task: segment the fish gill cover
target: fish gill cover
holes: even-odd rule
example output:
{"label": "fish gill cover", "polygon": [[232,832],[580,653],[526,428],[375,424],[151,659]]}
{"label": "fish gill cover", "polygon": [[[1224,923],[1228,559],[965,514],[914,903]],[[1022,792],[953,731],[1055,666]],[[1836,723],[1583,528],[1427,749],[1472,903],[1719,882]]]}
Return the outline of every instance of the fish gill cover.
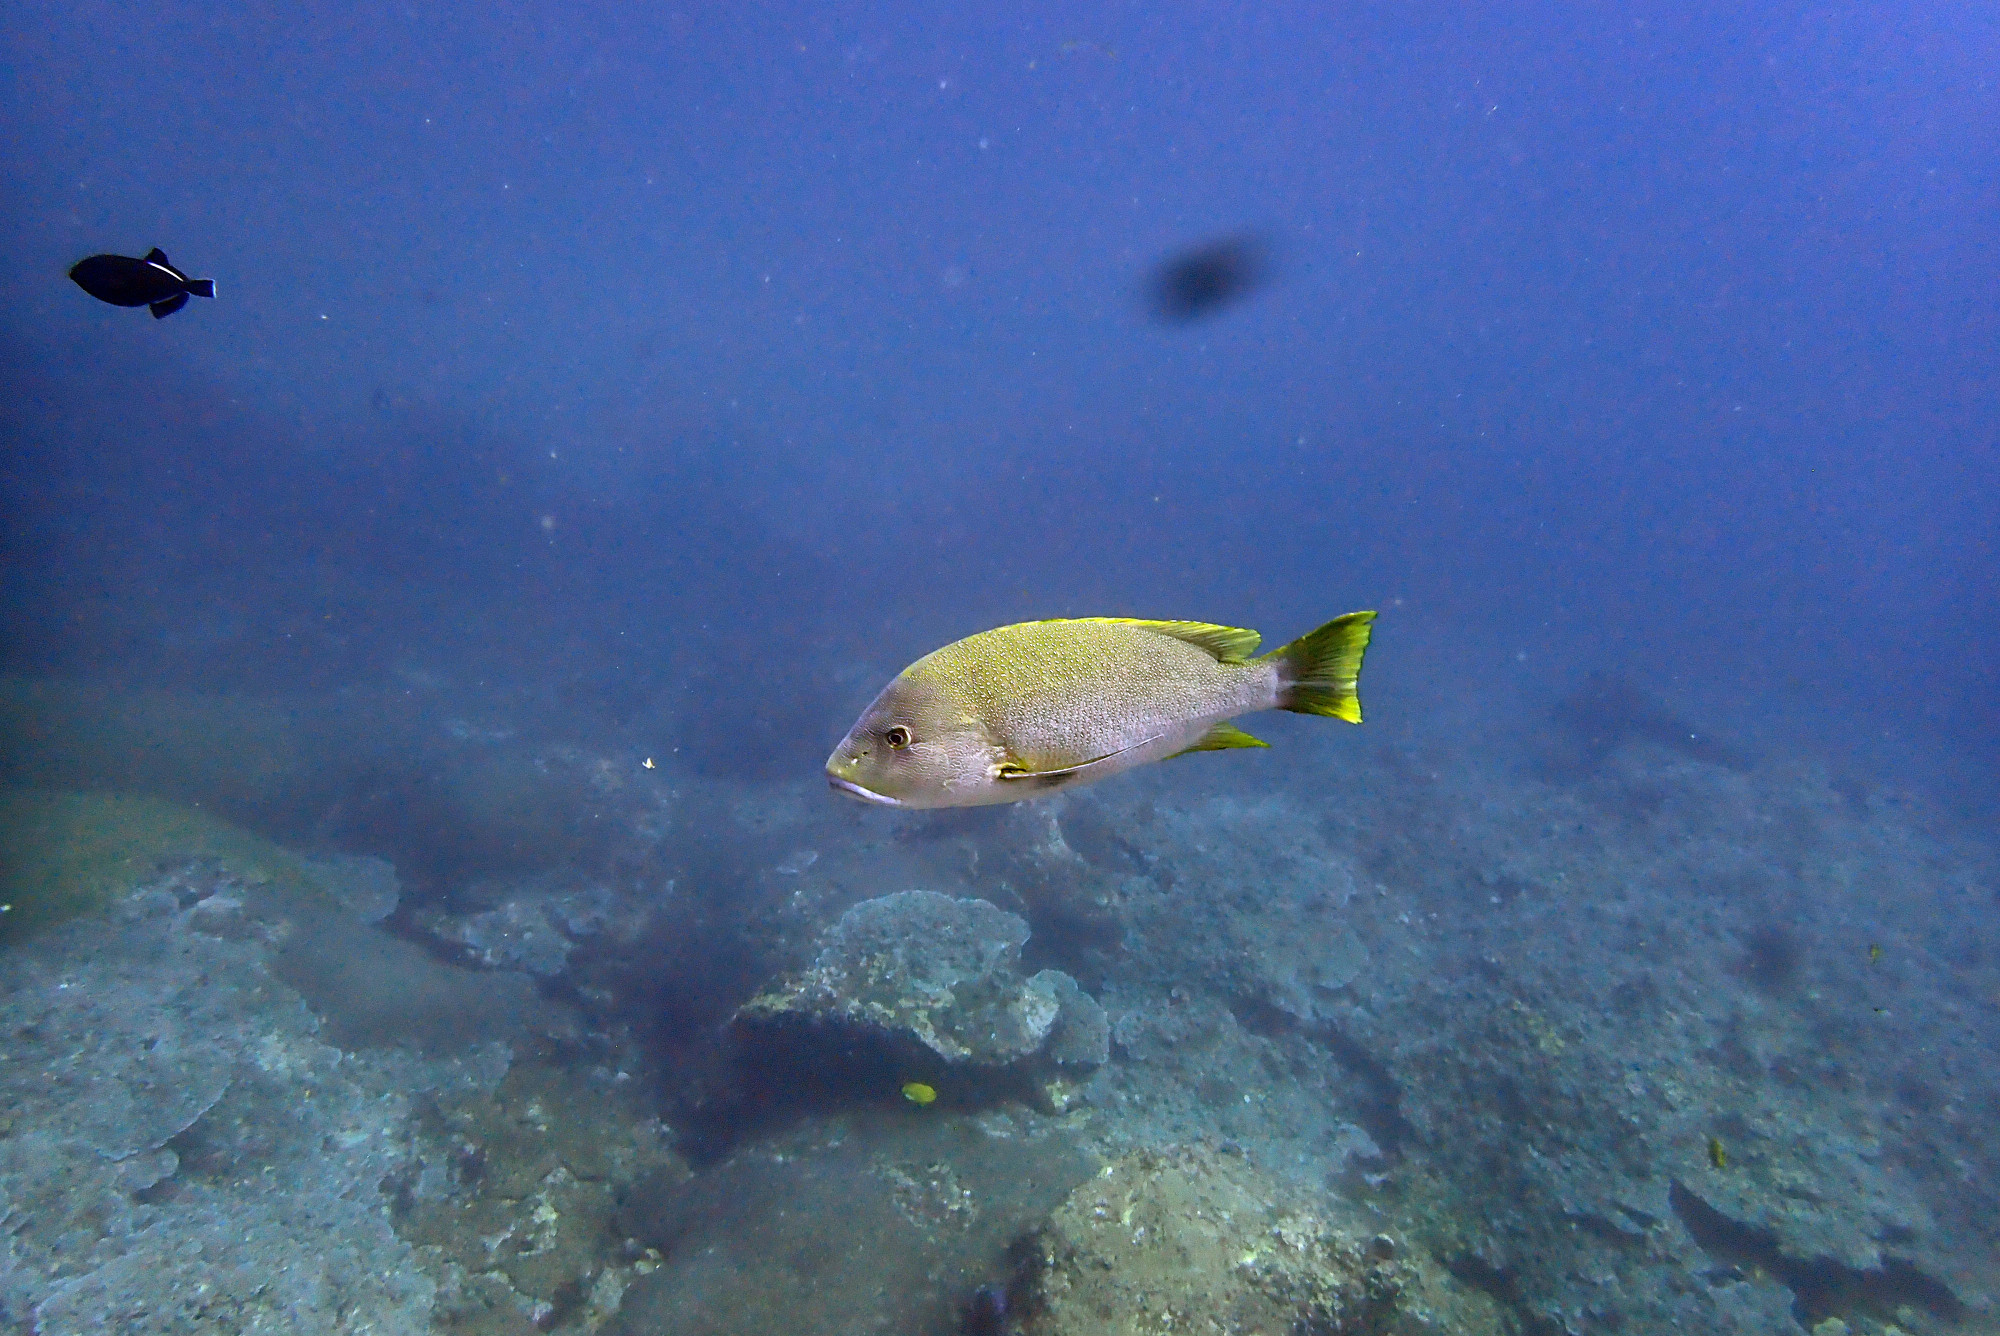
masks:
{"label": "fish gill cover", "polygon": [[[37,0],[6,28],[0,418],[0,1326],[25,1330],[618,1332],[1083,1331],[1108,1321],[1369,1330],[1978,1332],[1995,1321],[1995,1037],[2000,1025],[2000,654],[2000,340],[1992,93],[2000,20],[1979,6],[1588,8],[907,6],[210,8]],[[974,774],[1097,777],[993,809],[897,810],[829,795],[825,758],[906,664],[999,627],[1096,617],[1296,635],[1349,608],[1376,611],[1362,724],[1219,714],[1081,752],[1103,715],[1086,692],[1036,770],[987,735]],[[1040,679],[985,671],[983,709],[1012,723]],[[984,969],[939,967],[991,939]]]}

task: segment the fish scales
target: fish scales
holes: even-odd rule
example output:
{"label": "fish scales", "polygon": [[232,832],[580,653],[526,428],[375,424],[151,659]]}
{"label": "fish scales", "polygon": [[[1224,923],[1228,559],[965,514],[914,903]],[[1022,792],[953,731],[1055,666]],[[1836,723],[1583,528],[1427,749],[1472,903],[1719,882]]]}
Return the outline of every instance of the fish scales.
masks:
{"label": "fish scales", "polygon": [[1078,765],[1161,738],[1186,747],[1216,721],[1270,707],[1276,695],[1276,669],[1268,663],[1225,664],[1195,645],[1139,626],[1092,619],[1017,624],[982,633],[937,650],[905,671],[912,675],[935,676],[959,697],[975,702],[996,741],[1008,747],[1020,764],[1037,771]]}

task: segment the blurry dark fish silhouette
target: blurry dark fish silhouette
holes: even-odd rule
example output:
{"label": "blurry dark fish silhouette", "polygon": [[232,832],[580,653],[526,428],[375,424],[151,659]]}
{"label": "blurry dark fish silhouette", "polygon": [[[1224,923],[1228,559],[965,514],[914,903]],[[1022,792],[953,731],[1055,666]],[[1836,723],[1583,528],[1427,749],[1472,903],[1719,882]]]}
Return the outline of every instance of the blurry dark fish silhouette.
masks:
{"label": "blurry dark fish silhouette", "polygon": [[965,1336],[1001,1336],[1006,1327],[1008,1309],[1005,1285],[987,1284],[977,1290],[963,1311],[962,1330]]}
{"label": "blurry dark fish silhouette", "polygon": [[77,262],[68,274],[87,294],[107,303],[125,307],[148,306],[156,319],[167,317],[185,305],[190,295],[214,298],[215,286],[211,279],[192,280],[171,265],[163,250],[156,248],[142,259],[106,254],[95,255]]}
{"label": "blurry dark fish silhouette", "polygon": [[1156,314],[1169,323],[1186,323],[1211,315],[1252,292],[1268,274],[1266,248],[1255,237],[1241,235],[1212,241],[1179,254],[1160,265],[1153,277],[1153,301]]}

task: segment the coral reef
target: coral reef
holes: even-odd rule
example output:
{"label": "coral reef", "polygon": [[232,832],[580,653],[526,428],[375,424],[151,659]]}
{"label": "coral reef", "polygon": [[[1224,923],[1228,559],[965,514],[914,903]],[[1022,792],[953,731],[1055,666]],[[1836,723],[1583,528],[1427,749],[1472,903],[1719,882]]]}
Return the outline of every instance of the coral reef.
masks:
{"label": "coral reef", "polygon": [[[639,1106],[629,1073],[556,1061],[576,1027],[517,975],[479,974],[436,963],[367,922],[385,913],[394,875],[374,859],[298,860],[166,805],[91,799],[83,810],[117,830],[96,860],[101,913],[43,929],[0,954],[0,1236],[0,1322],[43,1333],[150,1332],[422,1333],[447,1320],[458,1330],[502,1336],[599,1327],[645,1256],[608,1231],[621,1183],[675,1162],[658,1123]],[[154,870],[192,846],[212,855]],[[40,807],[67,812],[70,801],[29,795]]]}
{"label": "coral reef", "polygon": [[415,1155],[384,1184],[396,1233],[417,1249],[426,1270],[439,1277],[432,1317],[436,1325],[473,1336],[596,1330],[619,1311],[626,1289],[657,1268],[659,1256],[619,1227],[632,1183],[643,1177],[656,1192],[687,1182],[688,1170],[668,1148],[664,1128],[641,1113],[627,1080],[610,1070],[582,1080],[557,1062],[517,1063],[496,1086],[450,1092],[419,1104],[413,1122]]}
{"label": "coral reef", "polygon": [[[349,750],[444,759],[429,778],[348,789],[319,831],[375,853],[301,856],[166,800],[15,791],[0,799],[10,900],[0,961],[0,1322],[35,1330],[562,1331],[950,1331],[976,1291],[1019,1333],[1140,1330],[1658,1332],[1966,1336],[1992,1327],[2000,1259],[1989,1206],[2000,1184],[1992,1042],[2000,1027],[1999,864],[1988,833],[1955,828],[1916,796],[1814,763],[1688,738],[1668,708],[1615,681],[1560,704],[1554,740],[1384,745],[1325,785],[1231,794],[1188,762],[1014,811],[916,815],[832,806],[813,785],[689,781],[462,719],[422,720],[422,741]],[[415,783],[431,796],[395,821],[357,818]],[[411,870],[397,854],[435,812],[447,815]]]}
{"label": "coral reef", "polygon": [[[1608,754],[1583,784],[1503,783],[1476,757],[1392,767],[1330,815],[1285,799],[1167,802],[1105,794],[1176,876],[1167,894],[1119,893],[1130,960],[1103,992],[1119,1054],[1094,1093],[1136,1145],[1217,1131],[1375,1205],[1426,1249],[1538,1330],[1791,1330],[1838,1317],[1858,1330],[1948,1331],[1991,1310],[1997,1246],[1978,1205],[2000,1172],[2000,1151],[1972,1111],[2000,1094],[1978,1053],[2000,1010],[1987,908],[1995,880],[1990,856],[1877,805],[1862,813],[1813,768],[1743,770],[1640,746]],[[1307,1007],[1289,1005],[1300,947],[1332,920],[1368,942],[1367,964]],[[1126,869],[1104,868],[1101,884],[1125,885]]]}
{"label": "coral reef", "polygon": [[312,1014],[259,968],[259,946],[213,930],[234,911],[202,901],[184,907],[170,888],[148,888],[119,899],[110,918],[55,929],[33,951],[0,956],[0,1005],[11,1037],[0,1077],[0,1199],[5,1202],[4,1315],[46,1334],[96,1332],[341,1331],[348,1311],[370,1311],[385,1332],[423,1332],[434,1286],[393,1231],[375,1185],[408,1159],[403,1125],[411,1100],[428,1088],[478,1082],[493,1060],[480,1054],[436,1065],[358,1062],[316,1038]]}
{"label": "coral reef", "polygon": [[722,1336],[762,1331],[793,1336],[955,1331],[954,1311],[966,1294],[1008,1271],[1008,1245],[1036,1227],[1072,1188],[1096,1169],[1071,1126],[1038,1118],[1024,1110],[967,1116],[892,1107],[851,1109],[748,1147],[691,1181],[674,1176],[639,1181],[629,1193],[618,1227],[662,1254],[658,1270],[631,1286],[613,1331],[630,1335]]}

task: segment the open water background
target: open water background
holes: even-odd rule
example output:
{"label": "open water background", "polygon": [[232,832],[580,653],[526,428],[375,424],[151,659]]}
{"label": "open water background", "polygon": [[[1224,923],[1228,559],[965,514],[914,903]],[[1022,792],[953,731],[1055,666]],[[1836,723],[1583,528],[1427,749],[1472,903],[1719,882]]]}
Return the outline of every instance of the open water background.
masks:
{"label": "open water background", "polygon": [[[822,686],[845,655],[903,662],[944,639],[1022,616],[1111,613],[1216,619],[1286,636],[1355,605],[1385,608],[1371,697],[1405,716],[1484,709],[1593,667],[1625,669],[1739,719],[1771,718],[1917,771],[1991,774],[1995,716],[1996,146],[1994,13],[1986,6],[1488,6],[1446,17],[1419,8],[1007,6],[947,18],[921,7],[763,6],[727,17],[696,9],[26,5],[6,36],[5,277],[7,663],[22,670],[333,684],[411,656],[491,677],[576,680],[575,709],[617,719],[699,677],[682,731],[707,766],[788,773],[819,760],[853,701]],[[1190,243],[1245,230],[1265,239],[1275,270],[1266,289],[1205,323],[1157,326],[1144,300],[1150,266]],[[61,274],[78,255],[158,245],[222,294],[162,324],[88,301]],[[751,745],[719,721],[767,711],[786,722]]]}

